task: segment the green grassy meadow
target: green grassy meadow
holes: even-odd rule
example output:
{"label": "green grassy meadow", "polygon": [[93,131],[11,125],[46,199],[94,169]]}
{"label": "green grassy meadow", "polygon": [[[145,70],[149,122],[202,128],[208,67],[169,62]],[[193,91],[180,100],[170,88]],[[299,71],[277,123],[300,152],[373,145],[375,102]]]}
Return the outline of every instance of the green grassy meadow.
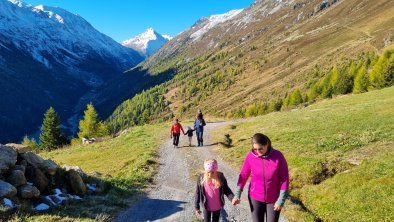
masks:
{"label": "green grassy meadow", "polygon": [[123,209],[132,203],[134,197],[139,194],[143,193],[145,188],[151,183],[158,166],[157,158],[157,149],[161,145],[164,131],[167,137],[168,125],[160,124],[162,125],[147,125],[134,127],[127,132],[116,138],[94,144],[86,145],[73,146],[45,153],[40,153],[41,156],[52,159],[60,165],[67,164],[81,167],[83,171],[88,173],[95,172],[102,174],[99,178],[103,192],[97,195],[90,196],[86,198],[80,203],[73,203],[63,208],[36,215],[29,215],[25,213],[17,213],[9,220],[17,221],[107,221]]}
{"label": "green grassy meadow", "polygon": [[294,205],[289,200],[285,213],[286,219],[290,221],[394,221],[394,176],[393,172],[394,166],[394,87],[361,94],[341,96],[330,100],[325,100],[307,107],[287,112],[278,112],[259,117],[248,119],[216,130],[215,141],[224,141],[224,135],[228,133],[233,141],[232,147],[228,148],[223,147],[218,150],[229,162],[233,162],[235,167],[240,167],[246,154],[251,149],[251,143],[250,139],[254,133],[260,132],[268,135],[271,139],[274,147],[283,152],[288,162],[291,178],[291,194],[294,203],[300,201],[302,205]]}

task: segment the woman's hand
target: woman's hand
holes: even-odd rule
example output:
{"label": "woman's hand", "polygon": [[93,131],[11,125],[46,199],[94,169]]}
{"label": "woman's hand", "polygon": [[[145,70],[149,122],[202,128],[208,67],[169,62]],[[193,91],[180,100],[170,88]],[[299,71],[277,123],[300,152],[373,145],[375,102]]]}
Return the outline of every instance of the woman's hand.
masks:
{"label": "woman's hand", "polygon": [[273,209],[275,210],[273,211],[281,211],[282,207],[282,206],[275,204]]}
{"label": "woman's hand", "polygon": [[196,210],[195,212],[197,216],[201,215],[202,211],[200,210]]}
{"label": "woman's hand", "polygon": [[240,199],[236,197],[235,196],[232,200],[232,205],[234,205],[234,206],[240,203]]}

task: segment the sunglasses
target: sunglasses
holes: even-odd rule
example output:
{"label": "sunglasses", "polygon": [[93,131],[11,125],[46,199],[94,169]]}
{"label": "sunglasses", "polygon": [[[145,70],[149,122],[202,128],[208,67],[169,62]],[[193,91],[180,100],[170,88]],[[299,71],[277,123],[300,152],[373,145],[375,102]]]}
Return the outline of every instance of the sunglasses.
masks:
{"label": "sunglasses", "polygon": [[252,148],[252,150],[259,151],[263,151],[265,149],[263,148],[258,148],[260,149]]}

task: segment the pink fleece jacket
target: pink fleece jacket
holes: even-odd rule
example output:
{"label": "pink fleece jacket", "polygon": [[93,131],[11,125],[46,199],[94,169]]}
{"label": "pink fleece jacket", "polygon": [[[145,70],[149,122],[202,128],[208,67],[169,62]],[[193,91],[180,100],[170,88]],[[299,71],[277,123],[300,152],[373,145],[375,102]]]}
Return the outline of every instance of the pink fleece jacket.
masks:
{"label": "pink fleece jacket", "polygon": [[243,189],[250,175],[251,175],[251,179],[249,189],[249,194],[251,198],[262,202],[269,203],[275,203],[279,196],[281,190],[289,190],[289,181],[288,168],[286,160],[281,152],[272,148],[267,156],[263,157],[259,157],[257,154],[251,151],[247,154],[239,176],[237,186]]}

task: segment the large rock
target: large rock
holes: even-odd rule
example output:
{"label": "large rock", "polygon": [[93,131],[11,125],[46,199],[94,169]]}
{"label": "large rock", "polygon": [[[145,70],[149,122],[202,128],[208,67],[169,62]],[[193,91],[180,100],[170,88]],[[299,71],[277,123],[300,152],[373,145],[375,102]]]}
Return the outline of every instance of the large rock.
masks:
{"label": "large rock", "polygon": [[18,187],[24,184],[26,184],[26,179],[23,171],[19,170],[13,170],[10,175],[7,179],[7,182],[13,185],[14,187]]}
{"label": "large rock", "polygon": [[40,192],[36,187],[31,185],[26,184],[21,186],[18,189],[18,196],[25,199],[38,198],[40,196]]}
{"label": "large rock", "polygon": [[14,208],[15,206],[12,200],[11,200],[7,198],[3,198],[0,202],[3,207],[5,207],[6,210]]}
{"label": "large rock", "polygon": [[57,205],[52,199],[50,196],[40,196],[40,197],[39,201],[44,203],[53,208],[57,206]]}
{"label": "large rock", "polygon": [[12,167],[14,167],[17,161],[17,152],[13,149],[9,147],[1,145],[0,146],[0,173],[1,175],[8,172]]}
{"label": "large rock", "polygon": [[17,189],[15,187],[8,183],[2,180],[0,180],[0,197],[10,197],[10,198],[15,196],[17,193]]}
{"label": "large rock", "polygon": [[47,189],[49,182],[48,178],[45,175],[39,168],[33,167],[28,167],[26,170],[26,174],[25,174],[28,181],[32,182],[34,186],[38,188],[41,193]]}
{"label": "large rock", "polygon": [[19,170],[23,172],[24,174],[26,170],[26,167],[23,165],[15,165],[15,167],[11,170]]}
{"label": "large rock", "polygon": [[17,153],[22,154],[27,152],[32,151],[32,148],[28,146],[22,144],[8,143],[10,144],[6,144],[6,146],[13,148]]}
{"label": "large rock", "polygon": [[58,168],[56,173],[54,177],[55,183],[55,187],[57,187],[61,189],[63,191],[71,190],[70,186],[68,182],[68,179],[66,179],[67,172],[63,169],[62,168]]}
{"label": "large rock", "polygon": [[54,175],[55,175],[58,168],[59,168],[57,164],[53,161],[49,159],[50,160],[44,160],[40,167],[44,172],[49,174],[53,176]]}
{"label": "large rock", "polygon": [[43,159],[39,156],[36,154],[32,152],[26,152],[28,153],[21,154],[22,158],[27,161],[27,163],[35,167],[39,167],[43,164],[44,160],[45,159]]}
{"label": "large rock", "polygon": [[85,195],[87,191],[86,186],[83,181],[79,173],[73,170],[69,170],[68,173],[69,183],[74,194],[80,195],[81,196]]}
{"label": "large rock", "polygon": [[65,165],[62,166],[63,169],[67,171],[73,170],[78,172],[81,176],[86,176],[86,173],[84,172],[83,171],[79,166],[73,166],[65,164]]}

